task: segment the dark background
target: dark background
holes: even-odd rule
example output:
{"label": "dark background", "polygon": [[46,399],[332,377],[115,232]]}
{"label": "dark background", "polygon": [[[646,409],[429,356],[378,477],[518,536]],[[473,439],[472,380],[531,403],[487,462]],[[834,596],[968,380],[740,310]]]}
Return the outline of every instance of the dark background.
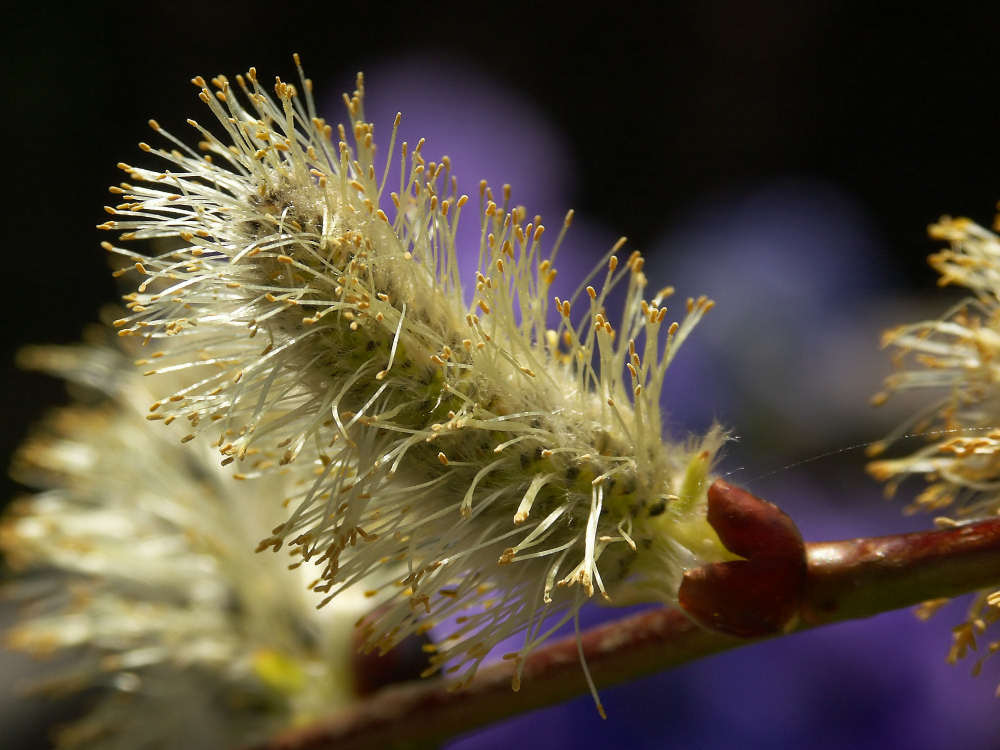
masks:
{"label": "dark background", "polygon": [[[848,203],[864,228],[869,257],[830,299],[858,306],[934,294],[926,225],[943,213],[964,214],[988,224],[1000,193],[996,45],[999,13],[974,6],[813,2],[803,3],[704,2],[647,7],[625,3],[580,5],[325,2],[210,4],[179,1],[168,5],[93,3],[64,8],[27,4],[7,17],[5,154],[14,164],[7,174],[4,342],[4,430],[0,455],[8,456],[43,410],[65,398],[59,382],[15,369],[12,352],[28,343],[71,342],[117,292],[98,244],[107,186],[121,181],[115,163],[136,158],[135,141],[149,138],[148,117],[181,134],[184,119],[202,109],[188,80],[194,75],[234,74],[254,64],[262,74],[295,78],[290,53],[301,52],[309,74],[327,95],[353,87],[353,72],[419,56],[446,67],[477,72],[527,99],[565,139],[574,167],[572,189],[560,199],[593,222],[625,233],[668,271],[671,259],[655,257],[666,233],[710,205],[720,210],[765,185],[816,183]],[[634,693],[611,692],[611,720],[596,727],[590,707],[580,704],[577,714],[542,714],[548,720],[515,731],[524,749],[575,737],[582,725],[594,741],[643,747],[700,746],[781,747],[809,737],[819,746],[936,746],[931,734],[903,741],[907,706],[982,704],[996,682],[968,679],[963,665],[916,687],[882,659],[880,643],[914,638],[913,660],[941,663],[953,619],[920,626],[904,615],[856,625],[837,645],[797,638],[747,657],[722,657],[634,687]],[[736,451],[753,474],[881,436],[875,429],[836,431],[819,420],[795,423],[801,434],[766,429],[768,414],[716,406],[712,414],[741,429],[744,440],[778,446],[764,455]],[[806,528],[810,537],[895,531],[896,507],[851,523],[856,507],[842,499],[824,505],[838,522]],[[854,451],[846,467],[833,458],[786,471],[792,481],[855,489],[843,475],[862,476],[863,458]],[[991,714],[971,712],[965,747],[995,747],[1000,740],[1000,705]],[[831,253],[825,226],[795,246],[798,258],[821,267]],[[826,649],[854,653],[872,668],[862,676]],[[794,374],[813,353],[799,349],[782,367]],[[498,133],[519,127],[516,111],[494,121]],[[708,704],[713,689],[686,690],[686,684],[714,685],[726,699]],[[876,360],[878,325],[871,329],[871,359]],[[469,740],[488,746],[512,734]],[[726,265],[709,266],[707,273],[726,275]],[[854,297],[853,284],[865,290],[865,300]],[[19,491],[9,480],[3,497]],[[799,496],[778,500],[794,508]]]}

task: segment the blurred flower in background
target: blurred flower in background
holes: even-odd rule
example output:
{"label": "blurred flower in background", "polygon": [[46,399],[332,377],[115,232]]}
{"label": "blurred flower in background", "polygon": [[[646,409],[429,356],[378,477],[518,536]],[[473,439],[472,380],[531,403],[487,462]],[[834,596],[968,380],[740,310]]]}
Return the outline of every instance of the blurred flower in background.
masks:
{"label": "blurred flower in background", "polygon": [[[870,226],[859,206],[831,185],[803,178],[789,178],[704,200],[667,231],[651,253],[650,271],[678,286],[699,285],[722,306],[709,329],[685,354],[672,381],[674,416],[692,429],[700,422],[717,417],[741,434],[752,434],[757,451],[786,451],[787,435],[795,435],[801,459],[808,452],[821,452],[844,440],[871,434],[875,416],[867,406],[868,396],[887,368],[876,352],[878,318],[884,315],[878,292],[887,289],[890,278]],[[756,430],[764,414],[766,429]]]}
{"label": "blurred flower in background", "polygon": [[[77,387],[75,405],[55,411],[15,457],[13,472],[20,481],[41,491],[12,505],[0,529],[0,545],[17,577],[8,582],[5,592],[20,606],[21,618],[5,634],[7,646],[39,657],[60,656],[59,664],[44,670],[39,687],[59,693],[96,692],[90,712],[59,732],[59,747],[113,748],[162,747],[216,748],[234,746],[313,719],[353,699],[355,690],[350,669],[354,623],[366,610],[364,598],[347,596],[339,607],[317,612],[319,597],[308,590],[303,575],[289,572],[285,556],[254,554],[259,533],[281,520],[282,477],[240,484],[221,466],[211,446],[181,446],[178,431],[146,420],[151,399],[140,371],[120,350],[96,342],[70,347],[29,349],[22,353],[22,365],[62,375]],[[108,338],[106,331],[94,330],[92,339]]]}

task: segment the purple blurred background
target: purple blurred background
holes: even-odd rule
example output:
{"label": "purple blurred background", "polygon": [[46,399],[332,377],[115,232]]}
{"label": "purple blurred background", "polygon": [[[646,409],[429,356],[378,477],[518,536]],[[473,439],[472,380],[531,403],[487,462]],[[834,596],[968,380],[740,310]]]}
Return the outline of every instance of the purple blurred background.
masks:
{"label": "purple blurred background", "polygon": [[[924,227],[942,213],[963,213],[987,223],[1000,190],[992,50],[997,15],[881,10],[867,4],[811,3],[801,8],[719,1],[669,9],[635,8],[567,13],[538,6],[350,6],[302,2],[279,13],[270,5],[243,3],[239,14],[184,0],[167,9],[135,11],[100,4],[58,16],[38,7],[20,17],[7,78],[16,83],[12,119],[24,128],[14,137],[15,182],[29,198],[7,230],[17,261],[9,266],[7,331],[6,456],[46,407],[63,399],[60,384],[14,370],[10,353],[27,342],[72,341],[101,305],[116,298],[93,227],[117,161],[132,159],[150,115],[178,134],[199,106],[187,77],[256,67],[291,79],[290,52],[299,50],[333,121],[341,118],[340,91],[352,88],[355,69],[366,70],[369,115],[385,140],[396,110],[403,111],[402,139],[426,138],[425,156],[450,155],[462,189],[473,195],[479,179],[513,184],[513,198],[555,229],[570,206],[578,215],[558,263],[564,291],[624,232],[646,254],[651,285],[674,284],[680,298],[706,293],[718,302],[672,365],[667,385],[672,434],[682,437],[717,420],[733,429],[722,473],[787,509],[811,541],[926,528],[930,519],[905,517],[864,474],[864,443],[881,438],[907,410],[906,404],[866,405],[888,370],[888,357],[877,349],[882,328],[943,311],[955,297],[936,288],[923,259],[933,248]],[[995,748],[1000,742],[999,665],[972,679],[969,664],[945,665],[951,627],[962,617],[957,603],[925,624],[903,611],[756,645],[602,693],[610,718],[602,723],[587,697],[449,743],[452,748],[648,747],[723,748]],[[1,725],[13,732],[14,719],[46,707],[0,702]],[[584,619],[591,624],[619,613],[595,607]],[[475,212],[466,212],[465,234],[476,247]],[[24,748],[40,742],[42,721],[25,733]]]}

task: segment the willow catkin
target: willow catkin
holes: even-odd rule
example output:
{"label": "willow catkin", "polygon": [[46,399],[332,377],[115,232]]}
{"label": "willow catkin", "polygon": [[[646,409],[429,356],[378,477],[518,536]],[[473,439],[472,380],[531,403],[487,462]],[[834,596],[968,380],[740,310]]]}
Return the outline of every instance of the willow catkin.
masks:
{"label": "willow catkin", "polygon": [[[724,436],[719,428],[683,445],[664,441],[661,390],[671,359],[712,302],[690,298],[675,321],[663,303],[672,288],[644,299],[643,259],[637,252],[619,260],[620,242],[572,299],[553,299],[559,324],[548,327],[554,256],[563,235],[544,253],[540,220],[511,205],[507,185],[500,201],[481,184],[479,248],[456,248],[456,226],[468,198],[458,193],[448,158],[430,162],[403,142],[399,186],[386,185],[396,126],[382,173],[375,166],[375,128],[363,118],[363,79],[346,102],[351,124],[334,129],[316,114],[308,78],[298,86],[277,80],[270,95],[252,68],[244,77],[193,80],[216,121],[214,130],[189,120],[202,139],[196,150],[150,122],[172,148],[140,147],[167,163],[162,170],[121,164],[130,181],[111,191],[123,196],[102,228],[122,231],[121,240],[167,240],[172,250],[151,256],[105,242],[143,277],[118,325],[122,335],[157,341],[157,357],[144,364],[150,376],[184,371],[190,384],[153,402],[147,419],[188,423],[186,439],[210,439],[246,481],[272,471],[289,474],[296,491],[275,501],[288,507],[287,519],[263,535],[260,549],[286,547],[295,562],[316,565],[315,589],[328,594],[324,603],[363,580],[378,580],[367,592],[380,605],[377,616],[360,623],[369,646],[386,649],[407,635],[449,620],[455,628],[436,648],[429,673],[446,665],[467,681],[495,643],[524,632],[519,660],[595,595],[614,603],[674,600],[683,569],[726,554],[704,519],[706,476]],[[609,291],[619,284],[627,286],[624,313],[616,328],[604,307]],[[479,269],[470,290],[459,277],[457,254],[479,251]]]}
{"label": "willow catkin", "polygon": [[[917,390],[928,404],[884,441],[874,444],[869,453],[876,456],[904,437],[928,437],[927,444],[906,455],[876,459],[867,466],[870,473],[886,484],[886,493],[892,495],[906,478],[920,477],[926,481],[910,509],[950,513],[959,520],[940,516],[936,521],[943,525],[1000,514],[1000,396],[996,365],[1000,349],[1000,236],[966,218],[943,217],[929,229],[932,238],[950,243],[928,258],[939,275],[939,286],[954,285],[967,289],[972,295],[937,319],[905,324],[886,332],[882,346],[893,348],[896,371],[886,379],[886,389],[872,399],[876,405],[883,403],[892,393]],[[977,650],[981,651],[973,670],[978,673],[986,658],[1000,650],[1000,638],[985,636],[988,626],[1000,620],[1000,590],[981,590],[972,600],[966,621],[953,628],[953,643],[948,659],[953,662]],[[924,604],[917,614],[926,618],[948,600],[935,600]],[[976,648],[985,639],[985,648]]]}

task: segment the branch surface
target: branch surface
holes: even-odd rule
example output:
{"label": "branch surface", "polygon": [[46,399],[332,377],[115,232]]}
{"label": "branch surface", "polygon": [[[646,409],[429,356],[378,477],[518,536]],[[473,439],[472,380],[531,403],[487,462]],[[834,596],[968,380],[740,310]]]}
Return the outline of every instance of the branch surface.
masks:
{"label": "branch surface", "polygon": [[[596,685],[605,687],[652,674],[699,658],[781,634],[849,619],[862,618],[941,597],[951,597],[1000,583],[1000,517],[940,530],[842,541],[805,544],[791,520],[776,507],[720,480],[709,490],[709,520],[727,547],[746,559],[689,570],[679,596],[685,611],[666,608],[639,614],[584,631],[581,636],[583,652]],[[450,691],[442,679],[391,685],[324,721],[275,736],[254,750],[349,750],[367,748],[422,747],[514,715],[560,702],[588,691],[579,662],[576,637],[571,635],[530,653],[525,662],[521,692],[511,691],[514,662],[501,662],[481,668],[469,686],[460,692]]]}

